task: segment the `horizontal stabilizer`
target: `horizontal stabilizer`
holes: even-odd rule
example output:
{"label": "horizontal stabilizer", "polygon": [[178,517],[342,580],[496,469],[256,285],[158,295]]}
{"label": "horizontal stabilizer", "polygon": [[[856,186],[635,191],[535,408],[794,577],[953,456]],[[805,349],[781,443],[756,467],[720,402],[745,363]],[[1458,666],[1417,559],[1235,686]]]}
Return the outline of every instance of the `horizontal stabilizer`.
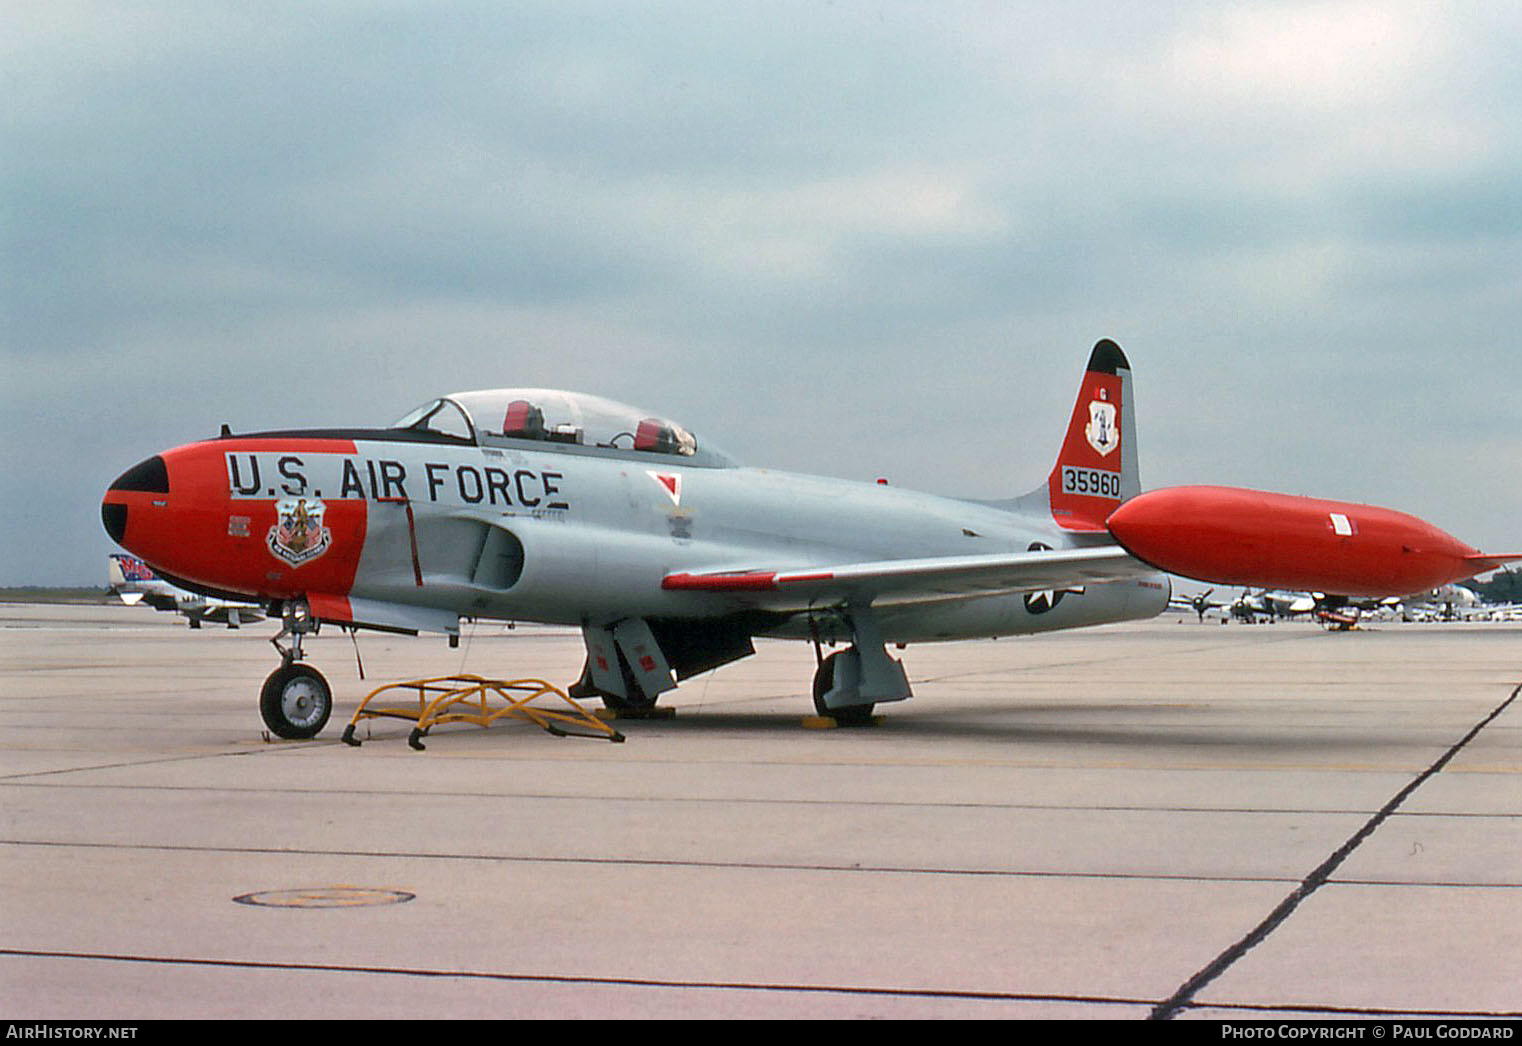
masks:
{"label": "horizontal stabilizer", "polygon": [[1490,555],[1481,553],[1465,557],[1468,564],[1474,566],[1474,572],[1471,576],[1477,576],[1500,568],[1509,563],[1522,561],[1522,553],[1502,554]]}

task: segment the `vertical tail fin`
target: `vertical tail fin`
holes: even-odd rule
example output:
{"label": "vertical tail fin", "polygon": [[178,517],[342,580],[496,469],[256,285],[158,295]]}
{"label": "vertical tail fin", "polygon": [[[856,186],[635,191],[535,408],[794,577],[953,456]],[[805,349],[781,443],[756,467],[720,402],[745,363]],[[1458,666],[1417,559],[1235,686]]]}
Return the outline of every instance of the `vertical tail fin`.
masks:
{"label": "vertical tail fin", "polygon": [[115,586],[133,582],[145,582],[158,580],[157,575],[141,560],[134,556],[121,553],[110,553],[109,558],[108,571],[109,585]]}
{"label": "vertical tail fin", "polygon": [[1140,487],[1131,368],[1118,344],[1105,338],[1094,345],[1060,452],[1045,487],[1053,519],[1062,529],[1078,532],[1104,532],[1106,519],[1122,502],[1140,493]]}

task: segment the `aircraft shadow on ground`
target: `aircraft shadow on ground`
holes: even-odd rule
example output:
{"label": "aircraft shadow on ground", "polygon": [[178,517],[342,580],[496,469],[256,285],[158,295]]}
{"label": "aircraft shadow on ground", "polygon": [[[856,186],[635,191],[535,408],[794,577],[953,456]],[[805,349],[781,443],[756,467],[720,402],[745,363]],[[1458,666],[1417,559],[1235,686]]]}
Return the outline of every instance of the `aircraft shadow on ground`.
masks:
{"label": "aircraft shadow on ground", "polygon": [[[882,710],[872,725],[818,729],[804,726],[809,714],[707,705],[676,709],[675,714],[651,719],[619,718],[614,724],[634,746],[643,738],[716,737],[723,734],[809,737],[820,743],[847,743],[856,751],[878,739],[885,741],[980,742],[1033,746],[1098,746],[1117,749],[1189,748],[1217,756],[1249,754],[1257,758],[1288,757],[1298,752],[1366,751],[1370,743],[1378,744],[1377,732],[1357,724],[1316,725],[1311,719],[1244,725],[1241,707],[1213,709],[1203,705],[1147,704],[1072,701],[1068,702],[1013,702],[1000,706],[923,702],[917,706]],[[495,744],[517,744],[540,739],[541,732],[527,723],[498,724],[489,730],[463,725],[442,726],[427,736],[431,743],[476,749]],[[373,743],[405,743],[406,733],[400,726],[377,726],[368,740]],[[1414,758],[1430,751],[1430,744],[1415,744],[1406,733],[1391,733],[1390,750],[1411,749]],[[595,739],[542,737],[546,741],[582,744]]]}

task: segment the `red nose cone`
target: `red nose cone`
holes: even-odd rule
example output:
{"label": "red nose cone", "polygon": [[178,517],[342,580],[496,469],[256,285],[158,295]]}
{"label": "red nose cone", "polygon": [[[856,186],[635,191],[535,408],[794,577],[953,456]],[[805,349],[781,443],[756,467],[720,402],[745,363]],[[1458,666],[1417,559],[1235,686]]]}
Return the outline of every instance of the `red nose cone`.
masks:
{"label": "red nose cone", "polygon": [[[347,468],[356,476],[369,473],[352,440],[331,438],[268,438],[222,438],[175,448],[138,464],[118,478],[102,498],[102,522],[113,540],[164,575],[221,593],[277,599],[312,593],[345,594],[352,588],[367,529],[367,499],[345,495],[339,480]],[[300,512],[301,532],[309,541],[298,552],[282,532],[281,505]]]}
{"label": "red nose cone", "polygon": [[170,450],[139,463],[116,479],[102,498],[102,522],[112,539],[162,573],[201,584],[229,587],[219,571],[205,569],[208,549],[214,548],[216,537],[226,532],[228,512],[224,481],[217,452],[205,443]]}
{"label": "red nose cone", "polygon": [[1155,567],[1181,576],[1220,584],[1304,590],[1351,596],[1395,596],[1429,589],[1492,569],[1502,557],[1488,558],[1429,523],[1403,513],[1377,507],[1224,487],[1179,487],[1147,492],[1123,504],[1106,520],[1109,531],[1129,552]]}

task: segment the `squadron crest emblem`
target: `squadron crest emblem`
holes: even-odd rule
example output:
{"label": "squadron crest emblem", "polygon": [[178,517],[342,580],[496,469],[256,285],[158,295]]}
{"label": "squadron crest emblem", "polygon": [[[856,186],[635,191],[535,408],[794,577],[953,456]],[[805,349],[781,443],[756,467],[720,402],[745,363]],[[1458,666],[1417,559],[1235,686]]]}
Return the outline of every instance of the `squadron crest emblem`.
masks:
{"label": "squadron crest emblem", "polygon": [[290,498],[276,502],[277,522],[267,533],[267,544],[271,553],[293,566],[300,566],[320,556],[327,551],[331,543],[331,530],[323,526],[326,506],[320,499]]}
{"label": "squadron crest emblem", "polygon": [[1119,430],[1116,423],[1117,413],[1115,405],[1103,399],[1105,393],[1101,390],[1100,399],[1092,400],[1089,405],[1090,420],[1084,430],[1087,441],[1091,447],[1101,455],[1108,455],[1118,447],[1120,440]]}

